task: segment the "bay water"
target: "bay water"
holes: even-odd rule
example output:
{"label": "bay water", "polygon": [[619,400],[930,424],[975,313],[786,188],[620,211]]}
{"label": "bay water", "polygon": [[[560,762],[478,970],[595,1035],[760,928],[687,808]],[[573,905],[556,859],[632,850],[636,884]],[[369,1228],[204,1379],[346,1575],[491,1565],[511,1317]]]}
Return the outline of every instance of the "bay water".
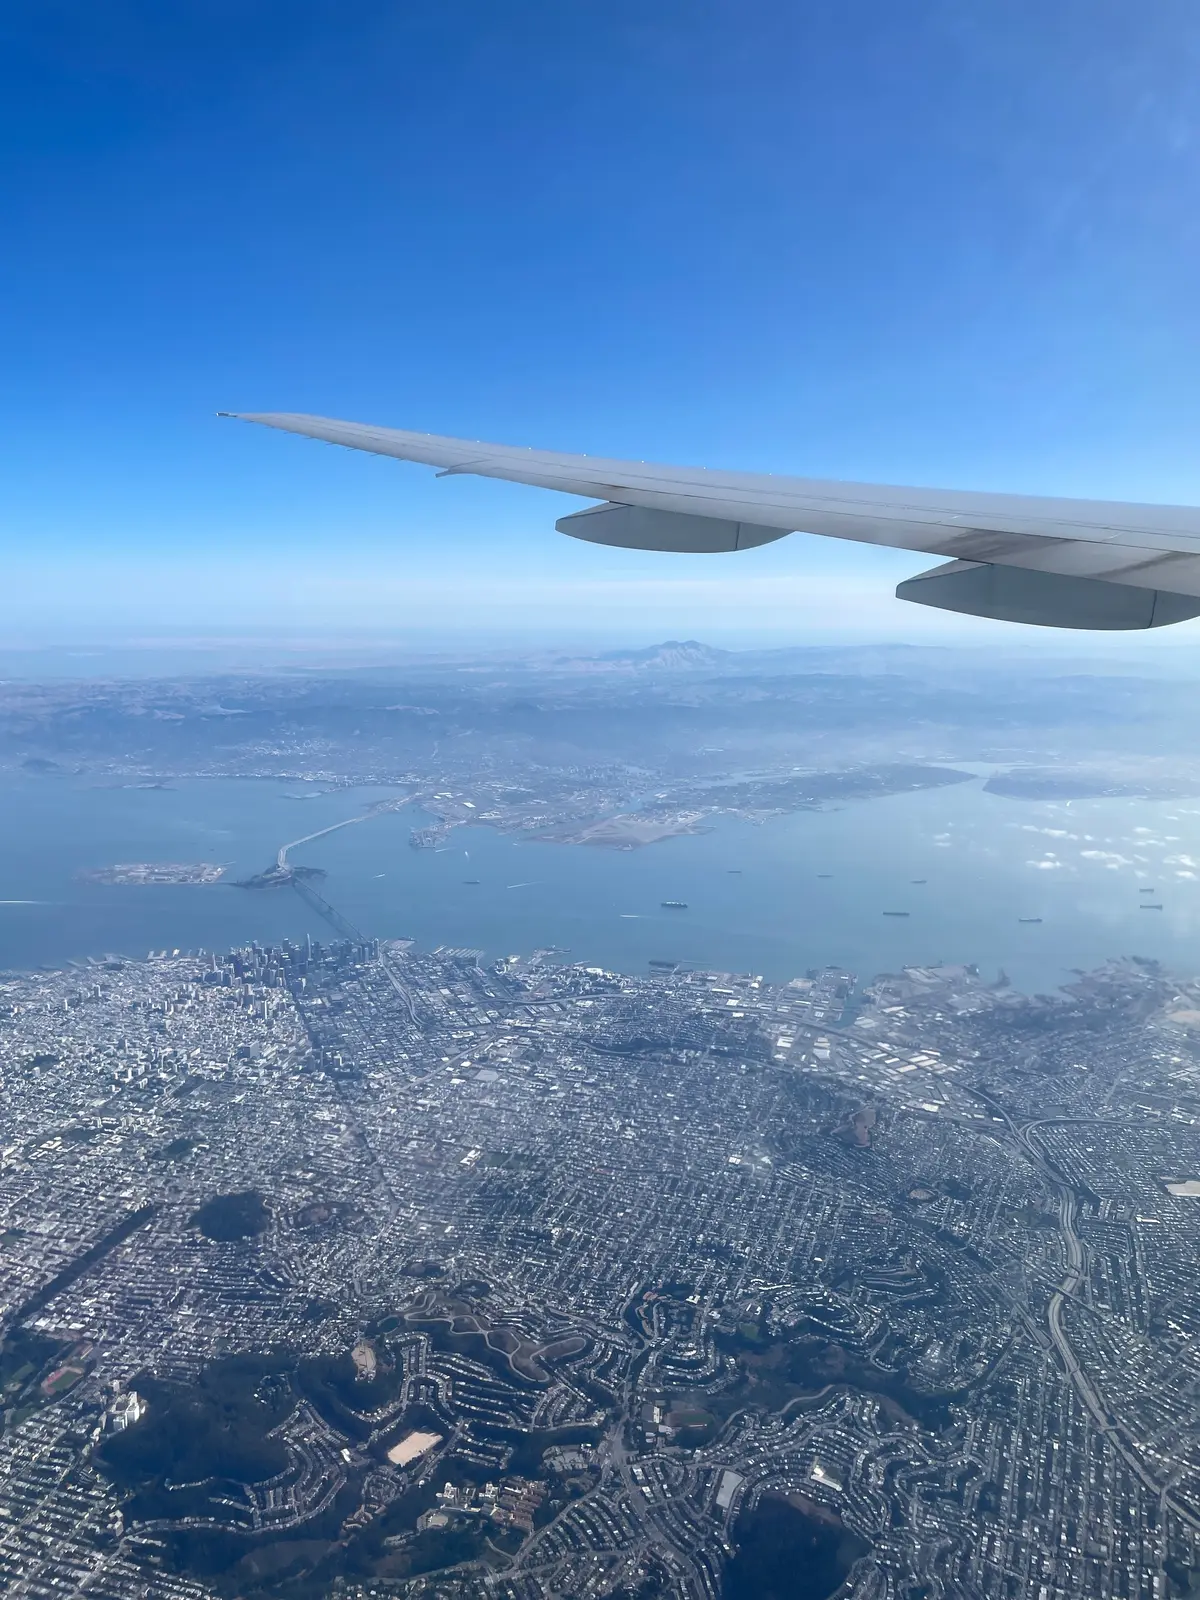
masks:
{"label": "bay water", "polygon": [[[1076,969],[1127,953],[1159,958],[1183,972],[1200,971],[1200,802],[1117,800],[1030,802],[989,794],[978,777],[969,783],[755,822],[718,817],[710,830],[623,853],[508,836],[480,826],[455,830],[440,849],[413,849],[409,833],[431,820],[415,807],[376,816],[296,847],[289,859],[327,872],[318,889],[345,918],[369,935],[481,949],[490,957],[555,946],[579,961],[637,973],[655,959],[785,979],[831,963],[866,977],[908,964],[975,962],[990,977],[1001,969],[1026,992],[1054,990]],[[245,891],[232,882],[269,866],[281,845],[353,817],[394,791],[237,779],[181,781],[155,789],[100,784],[92,779],[19,775],[0,783],[0,969],[51,966],[111,953],[139,957],[151,950],[224,949],[250,941],[336,937],[291,888]],[[133,861],[216,862],[228,868],[218,884],[153,886],[89,883],[80,872]]]}

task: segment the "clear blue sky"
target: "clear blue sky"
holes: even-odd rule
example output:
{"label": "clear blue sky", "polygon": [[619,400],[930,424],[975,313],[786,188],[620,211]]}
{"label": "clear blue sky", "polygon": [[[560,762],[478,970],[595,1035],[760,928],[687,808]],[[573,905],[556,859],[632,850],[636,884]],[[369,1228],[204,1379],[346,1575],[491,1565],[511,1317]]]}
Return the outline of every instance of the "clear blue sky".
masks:
{"label": "clear blue sky", "polygon": [[[888,599],[895,580],[928,561],[798,538],[738,558],[678,561],[584,547],[551,531],[565,504],[535,491],[452,479],[215,420],[216,409],[302,409],[420,429],[616,455],[858,478],[1200,501],[1200,16],[1191,0],[653,0],[440,0],[436,6],[357,0],[9,0],[0,10],[0,510],[5,570],[0,622],[11,639],[175,628],[430,633],[746,637],[939,636],[940,619]],[[946,623],[986,641],[995,625]]]}

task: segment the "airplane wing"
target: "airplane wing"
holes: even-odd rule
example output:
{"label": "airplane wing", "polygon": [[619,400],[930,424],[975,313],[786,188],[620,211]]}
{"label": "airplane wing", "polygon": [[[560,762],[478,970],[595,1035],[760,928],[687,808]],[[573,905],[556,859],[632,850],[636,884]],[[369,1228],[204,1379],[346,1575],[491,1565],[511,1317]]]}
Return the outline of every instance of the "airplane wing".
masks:
{"label": "airplane wing", "polygon": [[876,485],[648,464],[490,444],[289,413],[221,413],[319,440],[436,467],[441,475],[474,475],[508,480],[602,501],[556,521],[557,530],[585,540],[628,548],[682,552],[728,552],[756,547],[796,531],[938,555],[945,563],[898,585],[898,597],[949,610],[1005,620],[1069,628],[1134,629],[1162,626],[1200,615],[1200,508]]}

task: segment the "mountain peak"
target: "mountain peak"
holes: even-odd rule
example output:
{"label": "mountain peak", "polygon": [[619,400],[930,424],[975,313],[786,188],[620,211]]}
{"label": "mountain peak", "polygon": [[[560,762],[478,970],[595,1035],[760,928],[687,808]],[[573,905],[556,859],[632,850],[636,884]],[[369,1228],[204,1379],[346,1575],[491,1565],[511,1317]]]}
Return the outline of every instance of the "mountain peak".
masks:
{"label": "mountain peak", "polygon": [[719,667],[725,663],[730,653],[695,640],[668,640],[639,650],[631,650],[607,653],[603,658],[608,661],[624,663],[643,668],[661,668],[675,670]]}

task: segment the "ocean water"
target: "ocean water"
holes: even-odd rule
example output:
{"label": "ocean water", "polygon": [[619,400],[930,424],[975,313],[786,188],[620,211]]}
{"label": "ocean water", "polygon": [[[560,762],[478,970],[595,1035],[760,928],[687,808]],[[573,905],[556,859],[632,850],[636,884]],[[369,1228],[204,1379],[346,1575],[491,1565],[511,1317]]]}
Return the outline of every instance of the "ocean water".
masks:
{"label": "ocean water", "polygon": [[[1076,969],[1125,953],[1156,957],[1185,972],[1200,971],[1200,803],[1114,800],[1033,803],[993,796],[977,782],[755,823],[722,817],[707,834],[682,837],[627,853],[508,837],[481,826],[458,831],[438,850],[412,850],[409,832],[430,820],[415,809],[378,816],[299,846],[291,859],[326,870],[320,891],[352,923],[369,934],[483,949],[490,957],[555,945],[580,961],[641,973],[653,958],[784,979],[832,963],[866,976],[914,962],[976,962],[989,977],[1001,969],[1029,993],[1054,989]],[[364,788],[329,792],[269,780],[188,781],[160,790],[104,786],[79,779],[21,777],[0,785],[0,968],[30,968],[111,953],[139,956],[158,949],[221,949],[250,941],[333,934],[291,889],[250,892],[231,886],[113,886],[80,881],[80,870],[136,860],[226,862],[230,880],[269,866],[281,844],[355,816],[390,791]],[[663,909],[667,899],[687,902],[687,910]]]}

